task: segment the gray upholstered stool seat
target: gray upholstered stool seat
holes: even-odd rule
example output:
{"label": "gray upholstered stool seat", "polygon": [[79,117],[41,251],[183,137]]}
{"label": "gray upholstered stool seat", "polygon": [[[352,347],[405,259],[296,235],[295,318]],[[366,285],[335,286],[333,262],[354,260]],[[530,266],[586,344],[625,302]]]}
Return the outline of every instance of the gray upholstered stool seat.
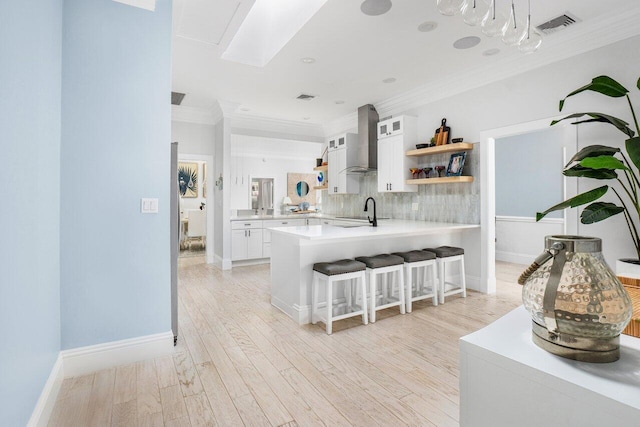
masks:
{"label": "gray upholstered stool seat", "polygon": [[[464,262],[464,249],[462,248],[449,246],[442,246],[435,248],[428,248],[423,250],[435,253],[437,256],[438,271],[439,279],[439,297],[440,303],[444,303],[444,297],[456,294],[461,293],[462,297],[466,297],[466,286]],[[446,281],[446,273],[445,268],[447,263],[459,262],[459,284]],[[448,290],[444,289],[449,286]]]}
{"label": "gray upholstered stool seat", "polygon": [[333,262],[329,262],[317,263],[313,265],[313,270],[328,276],[343,274],[366,270],[366,265],[361,262],[349,259],[345,259]]}
{"label": "gray upholstered stool seat", "polygon": [[411,263],[430,260],[436,258],[436,254],[432,252],[420,250],[412,250],[414,251],[392,253],[394,255],[399,256],[403,258],[405,263]]}
{"label": "gray upholstered stool seat", "polygon": [[[401,314],[405,314],[404,273],[403,275],[404,259],[400,256],[388,254],[381,254],[376,256],[366,257],[356,257],[356,260],[361,262],[366,265],[367,282],[369,287],[370,306],[369,320],[373,323],[376,319],[376,311],[382,309],[399,306]],[[382,275],[381,288],[379,292],[376,277]],[[397,285],[399,297],[395,298],[393,288]],[[391,287],[388,286],[387,279],[391,274]]]}
{"label": "gray upholstered stool seat", "polygon": [[438,305],[438,290],[440,286],[437,277],[436,271],[437,267],[436,254],[433,252],[421,250],[414,250],[412,251],[395,253],[393,254],[403,258],[405,262],[404,267],[404,275],[406,306],[407,313],[412,313],[412,303],[415,301],[431,298],[434,306]]}
{"label": "gray upholstered stool seat", "polygon": [[404,259],[400,256],[388,254],[383,254],[370,257],[356,257],[356,260],[360,262],[365,264],[367,268],[374,269],[387,267],[396,265],[400,265],[404,263]]}
{"label": "gray upholstered stool seat", "polygon": [[426,251],[432,252],[436,254],[438,258],[442,258],[461,255],[464,255],[464,250],[463,248],[448,246],[441,246],[437,248],[427,248],[423,250]]}
{"label": "gray upholstered stool seat", "polygon": [[[366,264],[349,259],[344,259],[339,261],[318,263],[313,265],[313,277],[311,297],[311,323],[316,324],[318,319],[325,321],[327,335],[332,333],[332,325],[334,321],[360,315],[364,324],[368,323],[366,284]],[[320,284],[325,283],[326,302],[322,303],[319,301],[320,293]],[[360,304],[353,301],[352,291],[360,295]],[[322,304],[325,309],[326,316],[322,318],[319,309]],[[338,289],[334,295],[334,285],[341,285],[343,289]],[[355,279],[355,286],[351,285]]]}

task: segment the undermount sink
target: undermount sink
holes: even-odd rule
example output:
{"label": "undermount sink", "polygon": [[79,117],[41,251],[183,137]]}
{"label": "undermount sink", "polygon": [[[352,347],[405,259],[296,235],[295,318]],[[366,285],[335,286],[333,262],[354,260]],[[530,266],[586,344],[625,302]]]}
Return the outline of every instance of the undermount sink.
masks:
{"label": "undermount sink", "polygon": [[348,228],[355,228],[362,227],[366,227],[369,225],[334,225],[335,227]]}

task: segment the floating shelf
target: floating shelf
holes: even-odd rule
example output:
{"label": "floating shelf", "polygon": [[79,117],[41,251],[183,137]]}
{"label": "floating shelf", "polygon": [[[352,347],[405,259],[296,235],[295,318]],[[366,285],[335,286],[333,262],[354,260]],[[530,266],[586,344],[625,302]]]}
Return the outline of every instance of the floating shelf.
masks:
{"label": "floating shelf", "polygon": [[313,171],[327,171],[328,169],[328,165],[321,165],[323,166],[314,167]]}
{"label": "floating shelf", "polygon": [[324,185],[322,186],[314,186],[313,188],[316,190],[324,190],[328,188],[328,185]]}
{"label": "floating shelf", "polygon": [[464,151],[469,151],[473,149],[474,145],[473,143],[467,143],[463,142],[461,143],[455,143],[438,146],[412,150],[406,152],[406,156],[417,156],[432,155],[451,152]]}
{"label": "floating shelf", "polygon": [[412,179],[406,180],[407,184],[417,185],[428,184],[434,184],[457,183],[469,183],[474,181],[474,176],[451,176],[449,177],[430,178],[416,179]]}

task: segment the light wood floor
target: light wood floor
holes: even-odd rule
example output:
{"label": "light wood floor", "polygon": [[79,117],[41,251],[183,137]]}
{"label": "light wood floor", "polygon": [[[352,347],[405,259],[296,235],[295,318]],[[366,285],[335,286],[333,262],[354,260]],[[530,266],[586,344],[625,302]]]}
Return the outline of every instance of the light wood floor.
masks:
{"label": "light wood floor", "polygon": [[455,295],[436,308],[428,302],[415,303],[412,314],[400,315],[396,308],[381,312],[376,323],[364,326],[354,319],[336,322],[332,336],[326,335],[322,324],[300,327],[269,303],[269,265],[236,268],[228,272],[203,263],[202,258],[180,259],[180,284],[179,295],[180,335],[175,354],[64,380],[50,422],[50,426],[194,426],[207,425],[230,426],[402,426],[458,426],[458,338],[486,325],[519,305],[521,288],[514,281],[524,266],[497,263],[498,290],[496,295],[488,296],[471,291],[465,300]]}

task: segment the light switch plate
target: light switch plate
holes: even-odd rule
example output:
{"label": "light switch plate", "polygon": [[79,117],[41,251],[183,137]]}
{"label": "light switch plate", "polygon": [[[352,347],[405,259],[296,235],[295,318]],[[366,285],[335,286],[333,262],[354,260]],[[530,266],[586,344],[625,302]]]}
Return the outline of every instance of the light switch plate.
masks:
{"label": "light switch plate", "polygon": [[419,209],[419,205],[416,201],[415,203],[412,203],[412,211],[418,211]]}
{"label": "light switch plate", "polygon": [[141,213],[149,214],[154,213],[158,213],[158,199],[156,198],[142,198],[141,201]]}

